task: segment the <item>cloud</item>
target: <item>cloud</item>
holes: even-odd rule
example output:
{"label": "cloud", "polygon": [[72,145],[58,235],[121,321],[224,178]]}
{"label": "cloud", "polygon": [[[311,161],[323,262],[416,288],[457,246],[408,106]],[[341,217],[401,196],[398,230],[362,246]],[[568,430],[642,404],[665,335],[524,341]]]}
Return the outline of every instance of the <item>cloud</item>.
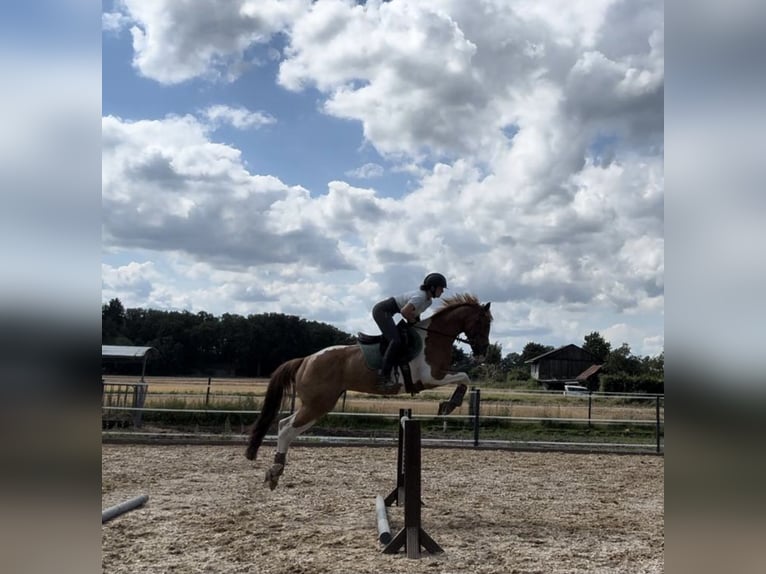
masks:
{"label": "cloud", "polygon": [[311,221],[288,229],[268,216],[273,204],[291,197],[302,197],[306,192],[301,188],[288,186],[276,178],[250,174],[242,163],[240,151],[229,146],[207,140],[206,127],[190,116],[129,122],[108,115],[102,122],[103,143],[103,172],[104,244],[163,251],[182,251],[196,258],[222,265],[244,266],[302,261],[306,266],[328,269],[348,268],[348,264],[340,253],[336,242],[323,234]]}
{"label": "cloud", "polygon": [[376,163],[367,163],[358,168],[346,172],[345,175],[360,179],[371,179],[381,177],[384,173],[384,167]]}
{"label": "cloud", "polygon": [[509,146],[508,134],[526,128],[520,139],[543,138],[534,145],[550,145],[552,134],[536,133],[552,115],[561,116],[564,142],[580,155],[592,138],[605,131],[649,145],[661,145],[663,77],[663,15],[661,2],[641,3],[641,9],[606,0],[577,7],[566,2],[541,4],[507,3],[500,7],[487,3],[394,1],[361,5],[329,0],[316,2],[293,22],[285,57],[280,66],[279,82],[291,91],[313,86],[326,95],[324,110],[334,116],[361,121],[366,139],[382,154],[448,158],[472,156],[490,163]]}
{"label": "cloud", "polygon": [[131,299],[142,301],[150,300],[153,282],[162,276],[156,270],[153,262],[132,262],[122,266],[115,267],[107,265],[102,265],[102,292],[107,293],[111,292],[119,293],[123,300],[123,304],[129,303]]}
{"label": "cloud", "polygon": [[132,23],[132,19],[127,15],[118,11],[113,12],[107,12],[102,14],[102,29],[107,32],[116,33],[120,32]]}
{"label": "cloud", "polygon": [[251,128],[255,128],[276,123],[276,119],[266,113],[257,111],[253,112],[243,107],[233,107],[219,104],[207,107],[203,112],[204,117],[215,127],[225,123],[232,125],[235,129],[245,130]]}
{"label": "cloud", "polygon": [[[142,74],[167,85],[199,77],[232,79],[240,75],[253,46],[264,45],[276,34],[284,33],[288,40],[279,69],[279,84],[297,92],[314,86],[323,95],[322,110],[331,115],[360,122],[366,138],[382,155],[453,160],[460,156],[491,163],[502,162],[512,139],[524,147],[553,145],[551,151],[570,149],[572,157],[582,156],[592,141],[607,135],[615,146],[640,145],[660,150],[662,145],[664,76],[663,5],[658,1],[635,3],[601,0],[581,6],[565,2],[549,2],[542,5],[514,2],[501,5],[436,0],[353,3],[341,0],[240,2],[217,3],[205,0],[189,11],[184,3],[170,1],[124,0],[124,10],[133,20],[134,64]],[[541,131],[554,118],[561,118],[561,133]],[[559,137],[563,140],[559,147],[552,139]]]}
{"label": "cloud", "polygon": [[272,36],[285,28],[286,23],[306,7],[307,0],[260,0],[256,1],[238,0],[221,3],[214,0],[197,0],[191,10],[188,3],[174,0],[122,0],[126,13],[135,23],[130,29],[133,39],[134,57],[133,64],[142,75],[164,84],[176,84],[198,77],[233,80],[241,73],[243,65],[258,63],[254,60],[247,60],[245,53],[250,46],[267,43]]}

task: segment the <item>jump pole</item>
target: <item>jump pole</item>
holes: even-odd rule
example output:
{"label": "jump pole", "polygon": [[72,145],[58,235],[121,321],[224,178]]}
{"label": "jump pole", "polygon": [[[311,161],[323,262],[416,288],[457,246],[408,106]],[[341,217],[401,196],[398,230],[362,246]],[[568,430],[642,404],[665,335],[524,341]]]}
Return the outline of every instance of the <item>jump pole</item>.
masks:
{"label": "jump pole", "polygon": [[140,495],[102,511],[102,524],[122,514],[139,507],[145,504],[148,499],[148,495]]}
{"label": "jump pole", "polygon": [[389,544],[392,538],[387,515],[387,509],[382,495],[376,495],[376,517],[379,536],[378,537],[380,543],[385,545]]}
{"label": "jump pole", "polygon": [[398,430],[397,459],[397,476],[396,487],[384,500],[386,506],[391,506],[395,501],[397,506],[405,504],[405,497],[404,456],[404,421],[412,418],[412,409],[399,409]]}
{"label": "jump pole", "polygon": [[399,458],[401,470],[398,468],[397,484],[403,476],[403,498],[398,483],[396,488],[384,501],[389,504],[396,498],[397,504],[404,503],[404,526],[384,548],[382,552],[390,554],[396,553],[404,546],[408,558],[416,559],[421,557],[420,546],[433,555],[444,551],[421,527],[421,435],[420,422],[411,419],[411,409],[406,415],[404,410],[400,410],[399,445]]}

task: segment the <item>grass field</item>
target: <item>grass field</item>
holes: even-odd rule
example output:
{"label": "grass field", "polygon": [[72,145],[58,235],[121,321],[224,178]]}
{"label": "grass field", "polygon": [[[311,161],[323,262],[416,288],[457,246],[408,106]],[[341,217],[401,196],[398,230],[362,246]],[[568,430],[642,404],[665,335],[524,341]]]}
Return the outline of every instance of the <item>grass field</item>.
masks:
{"label": "grass field", "polygon": [[[483,386],[478,380],[474,385],[481,390],[481,415],[489,417],[539,418],[554,419],[585,419],[619,421],[643,421],[656,419],[656,400],[605,396],[594,394],[590,406],[587,396],[564,396],[561,392],[547,391],[522,391]],[[147,389],[146,407],[183,409],[236,410],[259,410],[269,379],[210,379],[204,378],[146,377]],[[449,398],[455,387],[449,386],[444,388],[424,391],[416,395],[378,396],[350,391],[336,403],[334,412],[383,414],[397,414],[400,408],[411,408],[414,414],[435,415],[440,401]],[[108,376],[104,379],[107,384],[136,383],[137,377]],[[462,406],[454,411],[455,415],[469,415],[468,395]],[[660,418],[664,421],[664,400],[660,400]]]}

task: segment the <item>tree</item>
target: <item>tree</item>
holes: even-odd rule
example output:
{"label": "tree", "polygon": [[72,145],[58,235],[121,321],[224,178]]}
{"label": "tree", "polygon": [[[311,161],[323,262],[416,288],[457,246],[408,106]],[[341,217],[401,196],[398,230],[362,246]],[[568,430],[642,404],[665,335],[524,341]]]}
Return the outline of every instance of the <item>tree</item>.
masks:
{"label": "tree", "polygon": [[642,365],[645,372],[652,376],[658,377],[664,379],[664,350],[660,354],[654,357],[647,356],[642,359]]}
{"label": "tree", "polygon": [[502,359],[500,363],[500,367],[508,381],[527,381],[530,377],[530,373],[531,369],[528,365],[524,365],[521,354],[515,352],[511,352]]}
{"label": "tree", "polygon": [[109,304],[102,304],[102,344],[114,344],[118,342],[124,342],[125,335],[124,331],[126,322],[126,313],[123,305],[118,298],[110,299]]}
{"label": "tree", "polygon": [[469,356],[460,348],[453,344],[452,349],[452,353],[451,368],[454,370],[464,370],[471,365],[471,361]]}
{"label": "tree", "polygon": [[599,332],[594,331],[584,337],[584,343],[582,348],[595,356],[598,363],[604,363],[607,359],[611,350],[611,344],[602,337]]}
{"label": "tree", "polygon": [[521,360],[521,355],[516,352],[511,352],[502,359],[500,363],[502,369],[506,372],[510,372],[514,368],[521,366],[523,363]]}
{"label": "tree", "polygon": [[605,365],[606,371],[610,374],[614,374],[637,375],[641,373],[642,369],[642,361],[637,357],[632,355],[630,347],[627,343],[623,343],[619,348],[610,352]]}
{"label": "tree", "polygon": [[501,350],[501,344],[497,343],[491,343],[489,346],[485,355],[485,362],[489,364],[495,364],[499,365],[501,362],[502,353]]}
{"label": "tree", "polygon": [[554,350],[554,346],[549,346],[533,342],[528,342],[522,350],[520,362],[523,364],[528,360],[545,353]]}

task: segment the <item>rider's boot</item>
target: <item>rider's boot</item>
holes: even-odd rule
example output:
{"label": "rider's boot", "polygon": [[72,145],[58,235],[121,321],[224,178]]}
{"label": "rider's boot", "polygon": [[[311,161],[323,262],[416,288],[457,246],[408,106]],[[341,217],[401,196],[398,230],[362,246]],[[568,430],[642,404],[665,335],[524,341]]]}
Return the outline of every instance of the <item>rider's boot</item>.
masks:
{"label": "rider's boot", "polygon": [[394,359],[398,351],[397,347],[394,343],[390,343],[383,357],[383,360],[381,368],[378,372],[378,387],[380,391],[384,392],[393,390],[399,388],[399,383],[391,377],[392,370]]}
{"label": "rider's boot", "polygon": [[391,377],[391,373],[385,375],[382,370],[378,372],[378,389],[382,392],[386,392],[391,391],[396,389],[401,385]]}

